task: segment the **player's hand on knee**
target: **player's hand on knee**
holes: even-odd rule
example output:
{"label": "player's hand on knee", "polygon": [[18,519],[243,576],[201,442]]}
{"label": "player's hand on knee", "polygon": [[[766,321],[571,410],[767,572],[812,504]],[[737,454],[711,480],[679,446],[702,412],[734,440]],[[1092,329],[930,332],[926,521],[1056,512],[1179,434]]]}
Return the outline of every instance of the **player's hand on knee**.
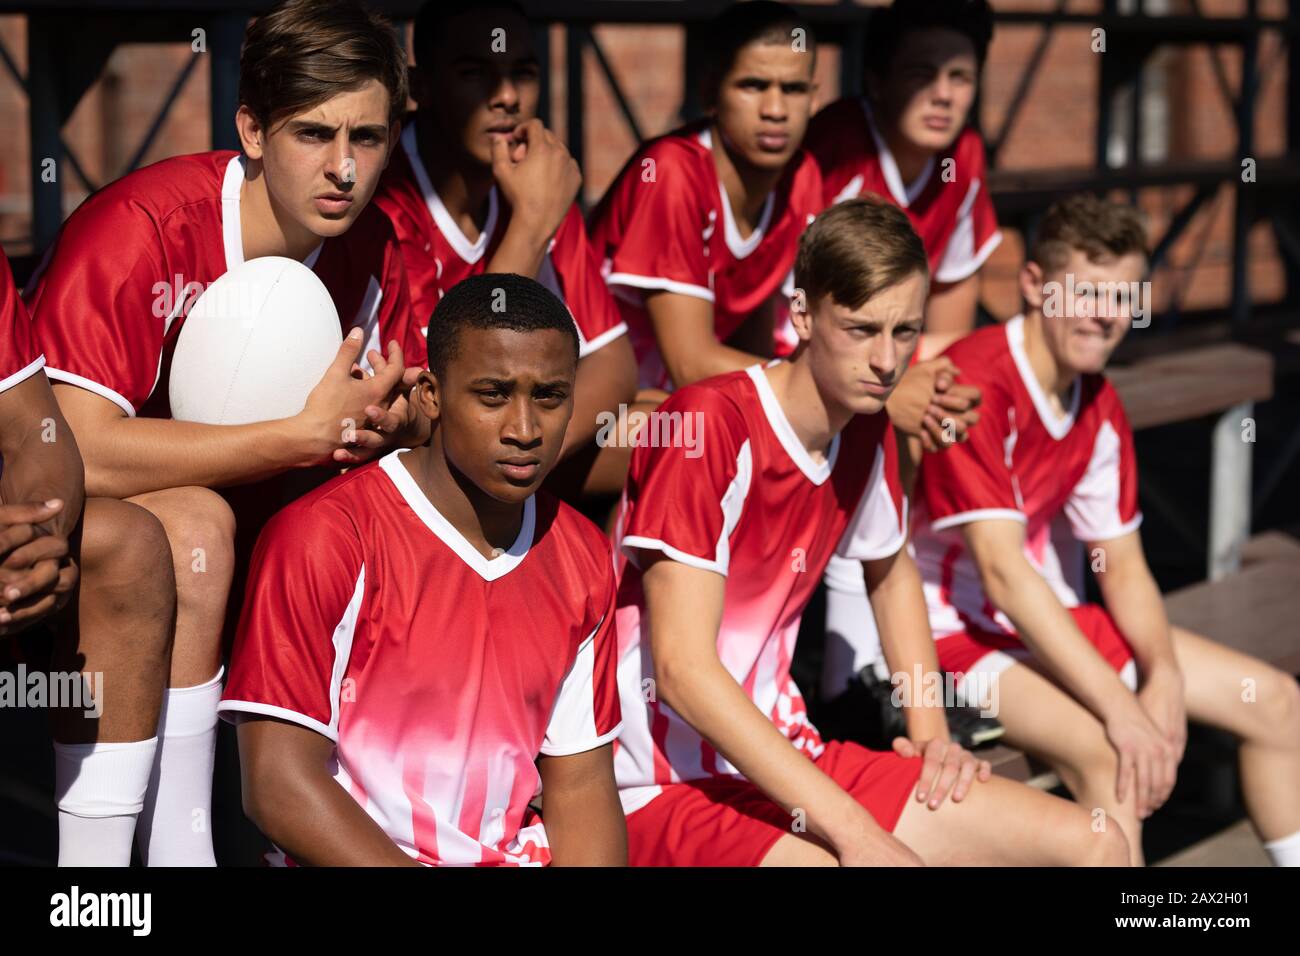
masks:
{"label": "player's hand on knee", "polygon": [[1173,782],[1168,768],[1175,767],[1172,747],[1133,696],[1130,703],[1105,723],[1107,737],[1117,754],[1118,766],[1116,785],[1116,799],[1122,803],[1133,793],[1135,810],[1141,820],[1149,817],[1164,801],[1172,790]]}
{"label": "player's hand on knee", "polygon": [[857,838],[844,841],[843,845],[834,846],[840,865],[844,867],[917,867],[925,865],[923,860],[912,850],[891,834],[875,826],[873,832],[863,834]]}
{"label": "player's hand on knee", "polygon": [[926,802],[930,810],[938,808],[947,797],[951,796],[953,802],[960,802],[969,792],[975,781],[986,782],[991,778],[991,765],[988,761],[977,758],[956,742],[936,739],[920,743],[899,736],[893,743],[895,752],[904,757],[922,756],[923,765],[916,792],[917,802]]}

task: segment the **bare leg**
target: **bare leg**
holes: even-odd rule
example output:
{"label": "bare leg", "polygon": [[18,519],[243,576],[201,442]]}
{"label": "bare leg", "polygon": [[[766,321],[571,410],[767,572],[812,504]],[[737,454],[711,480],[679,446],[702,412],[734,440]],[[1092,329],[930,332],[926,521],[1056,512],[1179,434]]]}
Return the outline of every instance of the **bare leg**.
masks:
{"label": "bare leg", "polygon": [[1118,759],[1099,720],[1058,685],[1029,665],[1016,664],[999,675],[999,719],[1005,729],[1005,739],[1008,745],[1021,749],[1048,763],[1087,813],[1090,820],[1104,820],[1108,829],[1118,824],[1127,840],[1132,865],[1142,866],[1141,824],[1136,811],[1135,789],[1131,788],[1123,805],[1116,798]]}
{"label": "bare leg", "polygon": [[1258,660],[1180,628],[1171,629],[1175,654],[1184,677],[1188,719],[1230,732],[1240,739],[1239,762],[1244,799],[1250,817],[1263,840],[1274,840],[1300,833],[1300,688],[1294,678]]}
{"label": "bare leg", "polygon": [[918,854],[928,865],[1032,866],[1126,866],[1129,861],[1128,845],[1121,829],[1102,818],[1095,818],[1079,805],[996,776],[986,783],[977,783],[959,804],[947,799],[934,811],[912,799],[907,802],[893,834]]}
{"label": "bare leg", "polygon": [[85,502],[80,548],[81,580],[79,591],[53,644],[52,667],[57,671],[103,676],[87,678],[102,710],[98,718],[85,716],[83,708],[61,708],[51,713],[55,740],[67,744],[148,740],[155,735],[168,672],[175,607],[175,589],[167,539],[159,522],[143,508],[114,499],[92,498]]}

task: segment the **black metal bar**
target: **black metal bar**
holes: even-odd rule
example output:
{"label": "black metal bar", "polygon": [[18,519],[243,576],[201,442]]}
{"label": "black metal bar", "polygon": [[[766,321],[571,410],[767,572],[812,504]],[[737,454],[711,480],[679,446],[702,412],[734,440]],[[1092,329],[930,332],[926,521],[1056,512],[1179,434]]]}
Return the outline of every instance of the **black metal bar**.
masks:
{"label": "black metal bar", "polygon": [[[62,182],[58,175],[63,149],[60,135],[61,113],[58,104],[56,56],[54,46],[58,41],[57,34],[43,16],[33,15],[28,18],[27,31],[29,75],[27,85],[29,103],[30,159],[33,243],[37,251],[44,250],[54,241],[62,222]],[[47,179],[50,161],[55,174],[54,182]]]}
{"label": "black metal bar", "polygon": [[569,153],[578,161],[580,168],[585,168],[585,137],[583,83],[583,58],[584,36],[582,27],[570,24],[566,28],[566,126]]}
{"label": "black metal bar", "polygon": [[534,22],[532,26],[532,38],[539,69],[539,84],[538,117],[548,129],[553,128],[551,98],[552,92],[550,78],[551,66],[550,24]]}
{"label": "black metal bar", "polygon": [[644,138],[634,112],[621,87],[610,65],[598,40],[590,29],[583,27],[582,32],[584,41],[594,54],[596,61],[608,84],[623,115],[637,142],[641,142]]}
{"label": "black metal bar", "polygon": [[1190,224],[1205,201],[1218,191],[1218,186],[1202,185],[1172,219],[1166,232],[1150,255],[1150,268],[1153,270],[1162,264],[1169,250]]}
{"label": "black metal bar", "polygon": [[178,74],[138,149],[131,158],[123,174],[137,169],[155,140],[181,91],[198,63],[199,54],[192,54]]}
{"label": "black metal bar", "polygon": [[[992,141],[986,145],[989,165],[995,165],[999,152],[1006,141],[1019,115],[1029,89],[1038,72],[1054,32],[1053,25],[1049,22],[1044,25],[1037,44],[1018,80],[1015,91],[1010,100],[1010,106],[999,131]],[[1064,11],[1069,0],[1058,0],[1055,10],[1058,14]]]}
{"label": "black metal bar", "polygon": [[[1245,182],[1243,174],[1239,172],[1236,190],[1236,201],[1234,209],[1233,239],[1232,294],[1231,306],[1234,330],[1240,332],[1251,312],[1249,281],[1249,233],[1254,221],[1254,183]],[[1257,89],[1258,34],[1253,34],[1243,43],[1240,94],[1237,102],[1236,119],[1238,130],[1238,143],[1237,156],[1240,164],[1248,159],[1255,163],[1254,146],[1255,101]],[[1248,0],[1248,12],[1253,17],[1257,12],[1257,0]]]}
{"label": "black metal bar", "polygon": [[240,149],[235,119],[238,108],[239,54],[248,17],[242,13],[226,13],[213,17],[209,22],[207,39],[210,77],[210,124],[212,149]]}

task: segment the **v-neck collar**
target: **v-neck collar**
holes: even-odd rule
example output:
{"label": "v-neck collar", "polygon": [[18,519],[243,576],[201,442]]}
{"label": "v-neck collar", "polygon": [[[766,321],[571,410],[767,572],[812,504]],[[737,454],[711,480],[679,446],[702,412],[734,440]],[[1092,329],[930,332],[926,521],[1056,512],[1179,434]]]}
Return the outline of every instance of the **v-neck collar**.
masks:
{"label": "v-neck collar", "polygon": [[464,537],[437,509],[420,489],[414,478],[401,462],[399,457],[412,449],[397,449],[380,459],[380,468],[388,475],[402,497],[431,532],[460,557],[462,561],[486,581],[493,581],[508,573],[520,564],[532,546],[535,529],[535,495],[525,499],[523,518],[519,532],[513,544],[498,557],[488,559]]}
{"label": "v-neck collar", "polygon": [[1035,375],[1025,348],[1024,315],[1019,315],[1005,323],[1005,331],[1010,351],[1022,381],[1031,398],[1039,418],[1051,436],[1058,441],[1062,439],[1070,432],[1077,414],[1081,391],[1080,377],[1076,376],[1073,383],[1067,414],[1063,419],[1053,412],[1047,396]]}
{"label": "v-neck collar", "polygon": [[[778,400],[764,370],[765,366],[756,363],[745,370],[754,384],[767,420],[778,440],[792,461],[814,485],[822,485],[831,474],[839,451],[841,434],[837,433],[832,439],[823,462],[818,463],[814,460],[797,436]],[[767,366],[776,365],[776,360]]]}
{"label": "v-neck collar", "polygon": [[[222,234],[226,271],[232,270],[245,263],[242,238],[241,204],[241,189],[245,179],[245,157],[241,153],[231,158],[226,168],[222,188]],[[313,270],[325,243],[321,241],[302,262],[306,267]]]}
{"label": "v-neck collar", "polygon": [[[735,259],[744,259],[758,247],[769,225],[775,201],[775,189],[769,192],[765,199],[757,224],[748,237],[742,239],[734,215],[728,196],[715,167],[715,179],[717,180],[720,202],[723,212],[724,238],[729,250]],[[698,135],[698,140],[711,154],[712,146],[711,131],[706,126]]]}
{"label": "v-neck collar", "polygon": [[878,129],[869,102],[865,96],[860,99],[867,126],[875,143],[881,166],[883,176],[894,200],[902,207],[907,208],[917,199],[928,184],[934,168],[935,160],[932,154],[928,159],[920,174],[911,184],[904,185],[897,162],[885,139]]}
{"label": "v-neck collar", "polygon": [[415,124],[411,122],[402,133],[401,142],[429,211],[437,227],[460,258],[470,265],[477,263],[483,256],[495,232],[499,216],[499,196],[495,184],[489,190],[487,218],[477,240],[471,242],[464,233],[439,196],[419,155]]}

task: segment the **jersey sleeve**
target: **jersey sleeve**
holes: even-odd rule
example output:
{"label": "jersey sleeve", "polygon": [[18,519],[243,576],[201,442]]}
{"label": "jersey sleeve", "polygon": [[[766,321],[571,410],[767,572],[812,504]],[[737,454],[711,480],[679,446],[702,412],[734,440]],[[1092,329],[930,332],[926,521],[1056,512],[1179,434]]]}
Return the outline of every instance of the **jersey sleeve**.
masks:
{"label": "jersey sleeve", "polygon": [[18,295],[6,258],[0,264],[0,394],[14,387],[42,369],[45,359],[36,346],[29,317],[22,301]]}
{"label": "jersey sleeve", "polygon": [[[692,386],[676,392],[656,411],[659,416],[681,415],[677,423],[683,436],[690,427],[698,440],[694,447],[673,447],[670,441],[657,447],[641,446],[634,451],[625,492],[627,524],[621,529],[620,548],[632,563],[639,566],[638,550],[655,550],[679,562],[726,576],[729,566],[731,534],[737,526],[748,495],[752,476],[752,456],[742,413],[731,400],[711,388]],[[674,418],[659,417],[646,427],[673,426]]]}
{"label": "jersey sleeve", "polygon": [[606,551],[603,610],[599,623],[579,648],[574,661],[562,682],[546,730],[540,753],[549,756],[571,755],[594,749],[615,739],[623,726],[617,684],[617,635],[615,627],[615,580],[612,556]]}
{"label": "jersey sleeve", "polygon": [[579,335],[579,353],[581,358],[593,353],[626,332],[627,328],[609,290],[600,274],[600,267],[588,238],[585,224],[575,203],[558,229],[548,257],[561,295],[574,319]]}
{"label": "jersey sleeve", "polygon": [[173,272],[168,265],[156,224],[148,214],[131,203],[93,197],[68,219],[29,298],[34,332],[46,358],[48,376],[54,380],[79,386],[107,398],[132,418],[152,393],[158,378],[166,332],[185,297],[175,295]]}
{"label": "jersey sleeve", "polygon": [[970,430],[967,441],[924,456],[918,480],[918,489],[928,512],[932,529],[936,531],[974,521],[992,519],[1007,519],[1028,522],[1010,464],[1016,438],[1015,409],[1004,390],[981,381],[982,397],[980,425]]}
{"label": "jersey sleeve", "polygon": [[717,209],[702,194],[703,185],[694,174],[687,156],[672,146],[662,146],[634,159],[613,187],[617,192],[607,214],[619,216],[618,234],[612,246],[605,249],[609,262],[605,281],[611,286],[674,292],[713,301],[707,245],[717,223]]}
{"label": "jersey sleeve", "polygon": [[218,710],[229,721],[239,712],[277,718],[305,726],[337,742],[341,696],[353,640],[365,597],[365,570],[360,542],[354,525],[335,503],[308,506],[294,505],[276,515],[263,530],[255,549],[231,661],[231,672]]}
{"label": "jersey sleeve", "polygon": [[881,559],[897,553],[907,541],[907,499],[903,492],[900,478],[896,437],[892,426],[886,421],[880,432],[879,444],[870,476],[853,515],[836,549],[836,555],[851,560],[868,561]]}
{"label": "jersey sleeve", "polygon": [[1000,243],[1002,238],[988,186],[987,166],[983,144],[972,129],[962,133],[967,138],[960,160],[971,166],[971,173],[952,234],[945,248],[934,278],[938,283],[953,283],[961,281],[976,273]]}
{"label": "jersey sleeve", "polygon": [[1097,432],[1089,462],[1084,475],[1072,490],[1065,506],[1066,515],[1075,539],[1087,543],[1117,538],[1137,529],[1141,525],[1142,516],[1138,506],[1138,478],[1133,433],[1118,397],[1112,394],[1109,411]]}

